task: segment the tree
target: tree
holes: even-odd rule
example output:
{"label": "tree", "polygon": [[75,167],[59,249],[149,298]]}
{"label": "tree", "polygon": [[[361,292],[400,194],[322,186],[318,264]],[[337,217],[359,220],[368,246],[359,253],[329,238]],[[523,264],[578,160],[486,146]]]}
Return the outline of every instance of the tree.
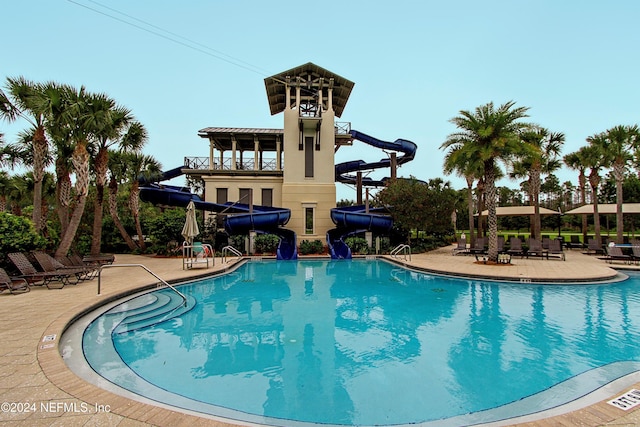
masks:
{"label": "tree", "polygon": [[139,205],[139,177],[145,177],[156,176],[161,173],[161,165],[156,159],[149,155],[144,155],[138,152],[129,153],[128,160],[129,167],[127,173],[131,185],[129,203],[130,209],[135,222],[138,239],[138,244],[143,251],[145,248],[145,240],[141,225],[139,214],[140,210]]}
{"label": "tree", "polygon": [[579,150],[584,161],[585,166],[590,169],[590,172],[588,178],[592,191],[592,198],[594,217],[594,228],[595,238],[597,242],[601,242],[601,231],[598,204],[598,189],[601,179],[599,172],[603,165],[604,161],[604,154],[602,151],[604,144],[602,140],[604,134],[598,134],[587,138],[589,145],[583,147]]}
{"label": "tree", "polygon": [[126,171],[128,167],[126,157],[131,155],[112,150],[109,156],[108,165],[110,177],[109,180],[109,211],[116,227],[127,245],[132,252],[140,248],[138,246],[127,231],[122,222],[119,216],[117,199],[119,190],[120,183],[124,182],[126,175]]}
{"label": "tree", "polygon": [[474,226],[473,184],[477,178],[482,176],[482,163],[478,161],[478,157],[471,155],[459,146],[455,146],[450,149],[445,156],[444,163],[444,173],[448,175],[454,172],[459,176],[464,176],[467,186],[467,197],[468,225],[470,233],[470,241],[472,248],[475,241]]}
{"label": "tree", "polygon": [[70,135],[73,144],[72,163],[75,176],[75,205],[67,228],[62,236],[60,244],[55,253],[55,257],[62,257],[67,255],[75,238],[85,208],[90,182],[90,155],[88,149],[89,143],[111,118],[109,109],[105,107],[105,104],[99,101],[103,95],[89,94],[83,86],[78,90],[68,91],[68,104],[63,115],[63,123],[71,129]]}
{"label": "tree", "polygon": [[[41,218],[42,206],[42,183],[44,176],[49,147],[45,132],[45,126],[47,115],[52,102],[57,102],[57,100],[48,98],[47,87],[28,80],[23,77],[7,78],[7,87],[13,104],[21,116],[27,120],[33,127],[32,153],[34,184],[32,221],[38,231],[42,229],[43,223]],[[4,111],[8,107],[2,107]]]}
{"label": "tree", "polygon": [[604,155],[604,166],[612,168],[616,183],[616,229],[617,233],[616,238],[617,243],[623,243],[623,238],[624,224],[622,208],[623,201],[623,183],[626,170],[633,158],[632,154],[638,146],[640,142],[640,131],[637,125],[629,126],[618,125],[606,131],[602,137],[598,137],[595,141],[602,144],[602,151]]}
{"label": "tree", "polygon": [[94,206],[94,219],[92,232],[91,255],[98,255],[101,250],[102,225],[104,206],[104,193],[107,177],[109,148],[117,143],[121,150],[138,150],[144,142],[130,136],[138,134],[134,131],[126,132],[128,127],[131,131],[132,114],[127,108],[117,106],[114,100],[103,95],[98,95],[94,101],[102,103],[104,109],[109,110],[109,119],[101,123],[101,127],[97,130],[96,137],[94,164],[96,195]]}
{"label": "tree", "polygon": [[530,195],[531,204],[534,206],[534,211],[531,234],[535,239],[540,239],[541,224],[540,207],[540,199],[539,201],[542,174],[549,174],[556,170],[560,167],[559,155],[565,140],[564,134],[557,132],[551,132],[547,129],[536,125],[532,125],[524,129],[521,135],[522,142],[530,148],[525,151],[524,155],[517,159],[514,165],[514,176],[528,176],[529,182],[528,188]]}
{"label": "tree", "polygon": [[521,143],[519,135],[526,123],[518,121],[527,116],[528,107],[516,107],[512,100],[495,109],[492,102],[478,107],[472,112],[465,110],[461,110],[458,116],[449,120],[459,128],[459,132],[449,135],[446,141],[441,145],[441,149],[462,149],[465,157],[475,156],[482,162],[485,185],[486,201],[488,212],[489,244],[488,258],[493,261],[497,261],[498,250],[497,243],[496,189],[495,184],[496,177],[500,172],[499,162],[507,162],[515,156],[521,155],[526,148]]}
{"label": "tree", "polygon": [[[563,157],[565,165],[571,169],[579,171],[578,182],[580,198],[580,204],[582,205],[586,204],[586,186],[587,178],[586,173],[587,165],[584,150],[580,150],[568,154]],[[583,242],[587,242],[587,215],[581,215],[582,226]]]}

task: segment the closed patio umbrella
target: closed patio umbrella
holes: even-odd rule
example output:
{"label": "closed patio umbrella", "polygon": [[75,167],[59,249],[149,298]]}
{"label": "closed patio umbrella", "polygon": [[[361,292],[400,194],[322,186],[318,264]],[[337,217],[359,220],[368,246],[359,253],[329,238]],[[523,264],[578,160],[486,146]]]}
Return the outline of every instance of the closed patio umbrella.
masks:
{"label": "closed patio umbrella", "polygon": [[193,243],[193,238],[199,235],[199,229],[196,218],[196,211],[195,206],[193,201],[190,201],[186,208],[186,218],[185,223],[181,234],[190,245]]}

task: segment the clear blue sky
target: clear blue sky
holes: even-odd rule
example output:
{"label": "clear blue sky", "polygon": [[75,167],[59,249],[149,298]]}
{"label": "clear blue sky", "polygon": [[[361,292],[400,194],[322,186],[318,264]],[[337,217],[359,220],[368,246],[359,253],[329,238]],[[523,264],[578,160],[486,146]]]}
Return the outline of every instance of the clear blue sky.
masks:
{"label": "clear blue sky", "polygon": [[[149,130],[150,140],[144,151],[156,157],[166,169],[181,166],[184,156],[208,156],[208,143],[197,136],[197,131],[208,126],[282,128],[282,115],[270,116],[263,78],[311,61],[356,83],[341,120],[351,122],[353,128],[383,140],[408,139],[419,145],[416,159],[399,169],[399,175],[428,179],[442,176],[443,153],[438,147],[455,128],[448,120],[464,109],[471,110],[490,101],[499,104],[510,100],[530,108],[528,120],[567,135],[563,155],[585,145],[585,138],[619,124],[637,124],[640,117],[640,86],[638,81],[640,34],[637,26],[640,4],[637,0],[516,0],[406,1],[345,0],[316,2],[120,0],[2,0],[3,43],[0,52],[0,79],[22,75],[36,81],[53,80],[107,93],[132,111]],[[356,142],[354,146],[340,149],[336,161],[377,160],[386,156],[381,150]],[[23,124],[8,125],[2,121],[0,128],[10,143]],[[354,191],[340,184],[337,197],[355,199]],[[564,169],[557,174],[561,181],[577,181],[575,173]],[[464,180],[448,176],[455,188],[464,188]],[[518,182],[507,180],[500,183],[517,189]]]}

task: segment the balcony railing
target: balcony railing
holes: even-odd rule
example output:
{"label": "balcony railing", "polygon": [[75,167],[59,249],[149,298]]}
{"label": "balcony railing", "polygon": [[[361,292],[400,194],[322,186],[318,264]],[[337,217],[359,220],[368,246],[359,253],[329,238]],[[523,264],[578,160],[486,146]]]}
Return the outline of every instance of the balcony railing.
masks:
{"label": "balcony railing", "polygon": [[[209,157],[184,157],[184,167],[188,169],[199,170],[210,170]],[[275,158],[263,158],[261,165],[262,167],[257,170],[265,171],[276,171],[277,162]],[[219,159],[214,160],[213,170],[231,170],[232,160],[229,158],[225,158],[221,164]],[[255,163],[253,158],[236,162],[236,170],[254,170]]]}

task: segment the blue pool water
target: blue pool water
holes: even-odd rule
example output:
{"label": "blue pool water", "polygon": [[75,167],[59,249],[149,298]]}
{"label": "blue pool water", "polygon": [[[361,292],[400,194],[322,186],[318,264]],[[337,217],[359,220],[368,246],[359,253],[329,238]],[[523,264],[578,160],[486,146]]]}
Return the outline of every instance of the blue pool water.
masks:
{"label": "blue pool water", "polygon": [[228,275],[183,285],[179,289],[190,298],[188,309],[181,309],[174,293],[165,288],[121,303],[93,321],[83,334],[85,358],[96,372],[126,389],[176,406],[252,422],[289,426],[292,421],[346,425],[389,425],[421,423],[458,417],[466,423],[495,420],[539,411],[577,398],[617,378],[640,369],[640,275],[611,285],[547,285],[489,282],[438,277],[406,270],[382,260],[249,262]]}

